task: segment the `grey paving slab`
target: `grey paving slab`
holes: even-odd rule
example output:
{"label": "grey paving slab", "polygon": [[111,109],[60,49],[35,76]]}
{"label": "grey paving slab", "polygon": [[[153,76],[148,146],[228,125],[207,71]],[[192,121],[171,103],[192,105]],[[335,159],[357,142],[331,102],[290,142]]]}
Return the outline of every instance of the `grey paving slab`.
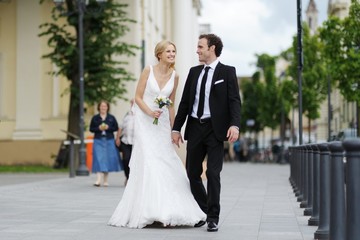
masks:
{"label": "grey paving slab", "polygon": [[241,163],[232,162],[224,164],[222,176],[221,213],[218,233],[208,233],[205,226],[201,228],[185,227],[166,228],[158,227],[149,227],[142,229],[130,229],[107,226],[107,222],[121,198],[124,188],[123,184],[125,179],[123,172],[110,174],[109,187],[93,187],[92,184],[95,180],[95,175],[81,177],[69,178],[67,174],[0,174],[0,240],[103,240],[138,240],[142,239],[151,240],[231,240],[235,239],[254,240],[311,240],[317,227],[307,225],[308,216],[303,216],[303,209],[300,209],[289,183],[289,165]]}

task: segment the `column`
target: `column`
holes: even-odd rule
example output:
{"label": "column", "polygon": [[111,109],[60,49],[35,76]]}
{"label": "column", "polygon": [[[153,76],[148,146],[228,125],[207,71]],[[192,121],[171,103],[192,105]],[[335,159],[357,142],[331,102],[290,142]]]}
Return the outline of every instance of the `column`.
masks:
{"label": "column", "polygon": [[18,0],[17,2],[16,19],[17,23],[16,56],[16,119],[15,130],[13,134],[13,139],[23,139],[25,140],[42,139],[42,133],[40,124],[41,112],[41,67],[41,49],[40,40],[37,35],[39,32],[39,26],[41,22],[40,5],[38,1]]}

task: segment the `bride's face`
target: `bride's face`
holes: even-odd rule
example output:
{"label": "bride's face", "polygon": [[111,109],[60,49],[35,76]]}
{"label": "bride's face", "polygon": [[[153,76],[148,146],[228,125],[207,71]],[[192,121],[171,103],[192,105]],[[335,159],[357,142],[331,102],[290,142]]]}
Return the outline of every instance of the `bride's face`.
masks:
{"label": "bride's face", "polygon": [[175,62],[176,50],[174,46],[170,44],[169,44],[165,49],[160,55],[160,61],[162,61],[171,64]]}

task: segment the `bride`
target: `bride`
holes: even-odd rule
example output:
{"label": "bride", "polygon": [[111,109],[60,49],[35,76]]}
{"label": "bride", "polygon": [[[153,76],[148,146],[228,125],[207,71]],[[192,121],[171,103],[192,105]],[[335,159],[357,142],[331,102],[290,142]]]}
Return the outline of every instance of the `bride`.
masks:
{"label": "bride", "polygon": [[[164,226],[193,226],[206,219],[205,213],[200,209],[191,192],[184,165],[178,156],[171,141],[171,131],[174,118],[174,108],[170,106],[161,108],[154,100],[160,96],[168,97],[174,103],[179,77],[174,70],[176,50],[175,44],[169,41],[161,41],[156,45],[155,54],[159,64],[145,67],[142,73],[136,90],[134,110],[135,116],[135,132],[133,149],[130,161],[130,176],[121,200],[109,221],[108,225],[135,228],[140,228],[159,222]],[[157,124],[154,124],[154,119],[157,119]]]}

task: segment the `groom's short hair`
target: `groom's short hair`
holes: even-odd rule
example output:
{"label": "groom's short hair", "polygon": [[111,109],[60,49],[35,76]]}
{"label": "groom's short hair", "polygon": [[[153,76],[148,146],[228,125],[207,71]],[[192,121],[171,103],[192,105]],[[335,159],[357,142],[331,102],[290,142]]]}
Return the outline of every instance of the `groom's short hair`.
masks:
{"label": "groom's short hair", "polygon": [[221,38],[218,36],[214,34],[210,33],[211,34],[202,34],[199,36],[199,40],[200,39],[204,38],[207,39],[208,45],[208,47],[215,46],[215,54],[218,58],[220,56],[223,48],[223,44]]}

